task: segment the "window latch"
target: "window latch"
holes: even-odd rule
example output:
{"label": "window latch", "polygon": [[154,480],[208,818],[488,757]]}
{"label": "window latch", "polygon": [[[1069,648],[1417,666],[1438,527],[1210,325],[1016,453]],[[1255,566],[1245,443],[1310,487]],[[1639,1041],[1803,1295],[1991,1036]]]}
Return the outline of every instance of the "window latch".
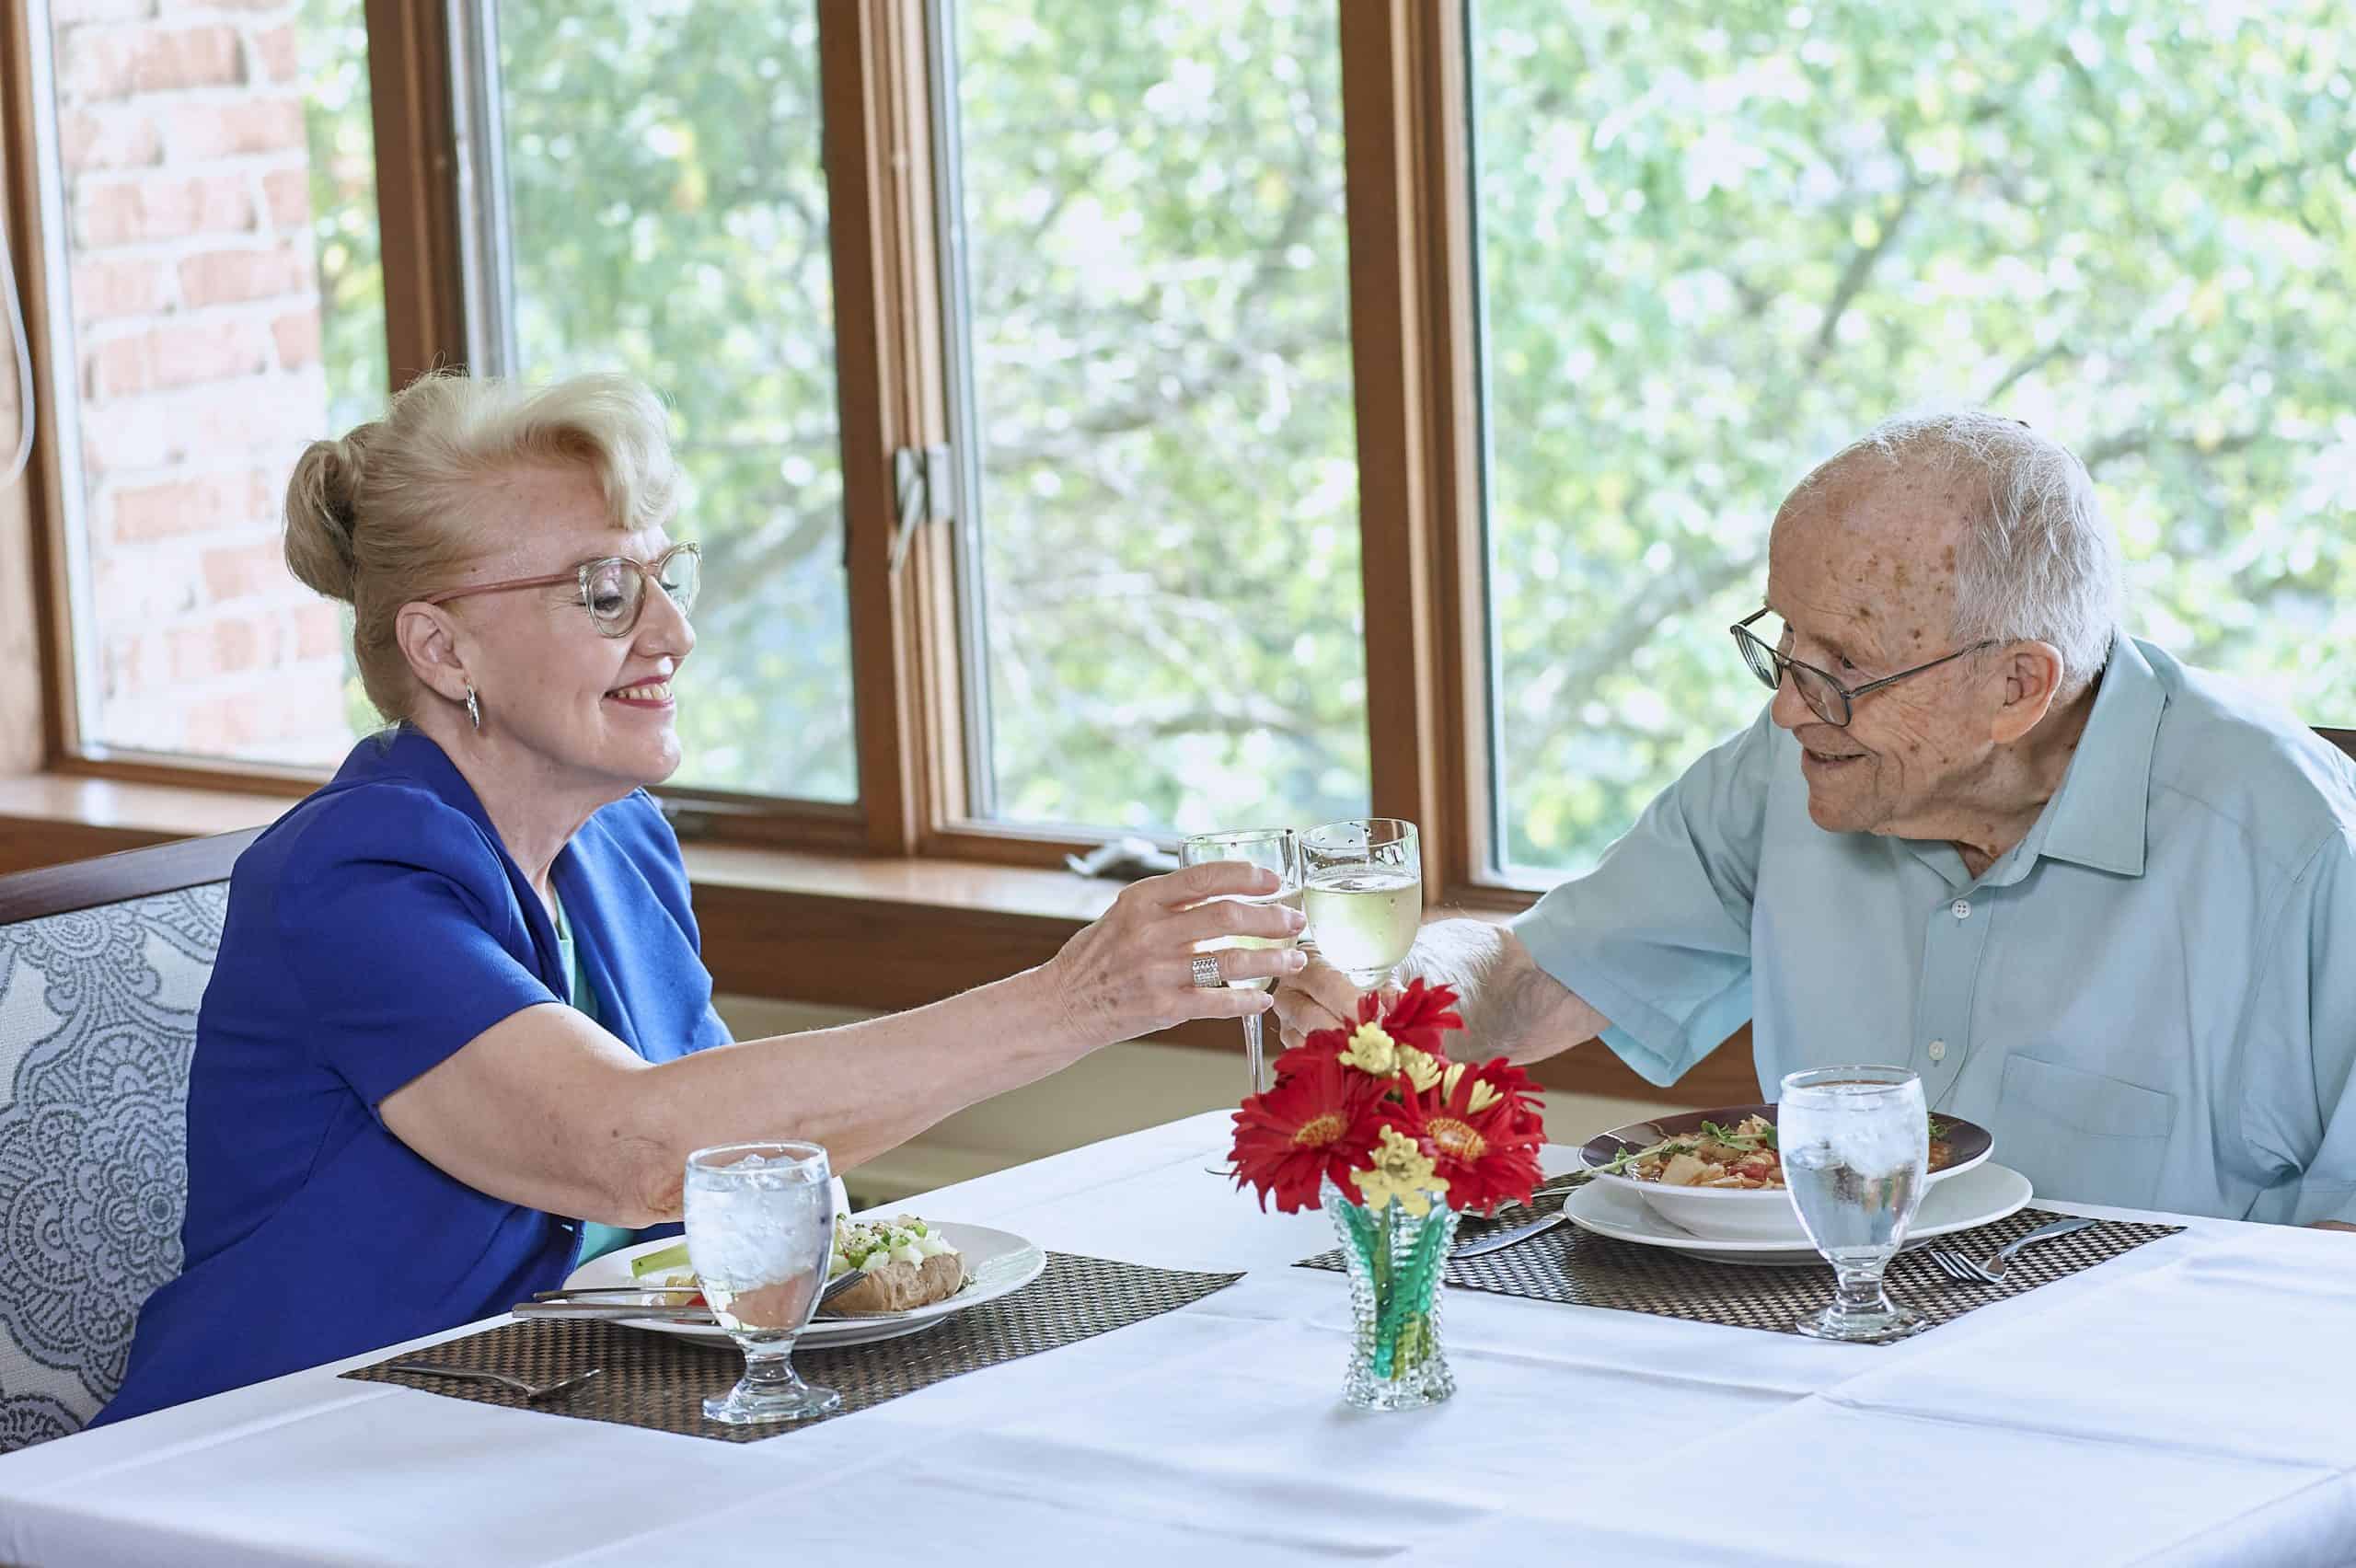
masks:
{"label": "window latch", "polygon": [[890,571],[896,575],[918,532],[928,523],[948,523],[953,515],[951,449],[946,444],[935,444],[920,448],[901,446],[893,455],[895,527],[890,559]]}

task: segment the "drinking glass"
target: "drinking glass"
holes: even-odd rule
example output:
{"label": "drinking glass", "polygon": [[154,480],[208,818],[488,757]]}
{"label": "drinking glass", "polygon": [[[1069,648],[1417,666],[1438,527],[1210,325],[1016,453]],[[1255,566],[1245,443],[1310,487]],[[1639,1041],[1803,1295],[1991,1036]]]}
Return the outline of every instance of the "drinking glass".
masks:
{"label": "drinking glass", "polygon": [[1928,1123],[1923,1085],[1915,1073],[1896,1066],[1850,1066],[1795,1073],[1782,1079],[1777,1137],[1790,1198],[1813,1244],[1836,1271],[1835,1300],[1796,1324],[1800,1333],[1823,1339],[1877,1343],[1907,1336],[1926,1326],[1921,1314],[1891,1301],[1882,1283],[1886,1265],[1902,1245],[1927,1183]]}
{"label": "drinking glass", "polygon": [[[1302,876],[1298,836],[1288,827],[1198,834],[1185,837],[1181,847],[1184,865],[1239,860],[1276,873],[1280,885],[1275,894],[1232,900],[1251,905],[1282,905],[1298,910],[1301,906]],[[1262,1016],[1251,1013],[1242,1018],[1252,1094],[1265,1090]],[[1292,947],[1297,939],[1229,935],[1196,943],[1197,952],[1212,952],[1238,949],[1262,950]],[[1227,979],[1230,988],[1267,989],[1273,983],[1270,978]]]}
{"label": "drinking glass", "polygon": [[1383,985],[1412,949],[1422,917],[1421,869],[1416,828],[1410,823],[1391,817],[1334,821],[1301,835],[1308,933],[1322,958],[1364,990]]}
{"label": "drinking glass", "polygon": [[750,1142],[704,1147],[687,1157],[685,1184],[685,1230],[691,1265],[718,1321],[743,1351],[745,1374],[726,1396],[702,1401],[707,1418],[733,1424],[799,1419],[835,1410],[841,1402],[837,1391],[807,1384],[791,1366],[791,1350],[813,1316],[831,1251],[835,1202],[827,1153],[821,1146],[797,1142]]}

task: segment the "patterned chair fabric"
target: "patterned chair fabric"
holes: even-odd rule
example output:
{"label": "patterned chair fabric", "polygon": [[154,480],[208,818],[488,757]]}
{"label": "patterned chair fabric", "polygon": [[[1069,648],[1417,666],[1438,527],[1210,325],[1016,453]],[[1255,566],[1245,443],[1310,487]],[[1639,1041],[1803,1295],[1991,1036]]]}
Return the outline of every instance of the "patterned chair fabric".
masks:
{"label": "patterned chair fabric", "polygon": [[120,1385],[136,1313],[148,1295],[179,1272],[186,1193],[186,1101],[198,1009],[224,930],[228,884],[214,883],[0,926],[0,1453],[78,1431]]}

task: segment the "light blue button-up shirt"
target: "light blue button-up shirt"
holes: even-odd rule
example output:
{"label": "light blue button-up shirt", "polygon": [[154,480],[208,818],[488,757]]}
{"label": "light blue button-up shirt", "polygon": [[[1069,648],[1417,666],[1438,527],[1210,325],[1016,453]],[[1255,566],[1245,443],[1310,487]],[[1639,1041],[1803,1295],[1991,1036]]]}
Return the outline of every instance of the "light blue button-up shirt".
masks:
{"label": "light blue button-up shirt", "polygon": [[1707,754],[1655,801],[1593,871],[1549,893],[1514,928],[1541,966],[1614,1021],[1605,1042],[1649,1082],[1669,1085],[1750,1018],[1763,1099],[1792,1071],[1850,1063],[1901,1063],[1921,1074],[1932,1107],[1991,1127],[1997,1154],[2049,1197],[2292,1224],[2356,1216],[2356,765],[2293,721],[2142,642],[2119,636],[2065,781],[2021,843],[1974,879],[1951,844],[1823,831],[1809,819],[1796,741],[1766,717]]}

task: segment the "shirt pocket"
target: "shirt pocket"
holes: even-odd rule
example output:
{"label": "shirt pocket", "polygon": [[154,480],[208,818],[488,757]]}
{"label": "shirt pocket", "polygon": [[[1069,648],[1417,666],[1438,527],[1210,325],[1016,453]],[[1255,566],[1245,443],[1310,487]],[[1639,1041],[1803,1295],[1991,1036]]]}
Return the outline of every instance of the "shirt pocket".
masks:
{"label": "shirt pocket", "polygon": [[2024,1171],[2041,1197],[2132,1207],[2151,1207],[2163,1174],[2168,1142],[2177,1114],[2177,1096],[2105,1075],[2016,1055],[2008,1059],[2003,1077],[1996,1127],[1997,1155]]}

